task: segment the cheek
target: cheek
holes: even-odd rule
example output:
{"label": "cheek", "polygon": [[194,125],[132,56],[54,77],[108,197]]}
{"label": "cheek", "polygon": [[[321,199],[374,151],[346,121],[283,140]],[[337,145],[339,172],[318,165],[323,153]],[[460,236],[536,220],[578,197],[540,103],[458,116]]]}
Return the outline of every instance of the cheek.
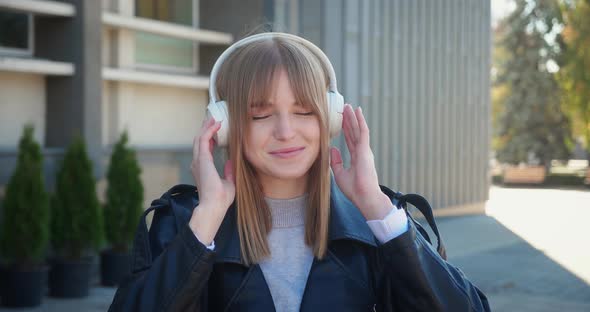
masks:
{"label": "cheek", "polygon": [[306,132],[306,137],[307,137],[315,143],[319,145],[320,139],[320,131],[321,131],[320,127],[320,123],[318,119],[314,119],[307,122],[309,123],[304,126],[304,128]]}
{"label": "cheek", "polygon": [[259,124],[250,124],[248,131],[249,131],[245,138],[246,141],[244,145],[244,153],[246,157],[250,162],[254,159],[252,159],[262,148],[262,151],[265,147],[268,136],[268,130],[263,125]]}

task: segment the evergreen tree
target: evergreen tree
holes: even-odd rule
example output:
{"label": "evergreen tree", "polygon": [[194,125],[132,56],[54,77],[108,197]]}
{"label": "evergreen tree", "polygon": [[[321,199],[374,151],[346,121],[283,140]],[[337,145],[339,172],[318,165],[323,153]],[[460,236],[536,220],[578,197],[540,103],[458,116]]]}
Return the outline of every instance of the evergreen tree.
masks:
{"label": "evergreen tree", "polygon": [[87,154],[85,144],[81,138],[76,138],[66,151],[61,168],[57,174],[56,191],[51,203],[52,221],[51,225],[53,246],[60,257],[71,259],[79,259],[84,256],[86,251],[99,249],[102,242],[102,216],[96,192],[95,181],[93,174],[92,164]]}
{"label": "evergreen tree", "polygon": [[105,216],[105,228],[107,240],[112,244],[113,249],[122,252],[126,252],[131,244],[133,240],[136,227],[142,212],[143,188],[140,177],[141,171],[134,151],[127,147],[128,137],[126,132],[124,132],[114,147],[107,174],[108,186],[104,212]]}
{"label": "evergreen tree", "polygon": [[566,159],[569,155],[569,149],[572,141],[569,129],[569,121],[560,108],[560,95],[554,72],[560,63],[561,41],[557,31],[561,25],[561,17],[557,0],[540,0],[534,1],[516,0],[516,9],[500,23],[498,31],[500,48],[505,51],[505,58],[497,67],[498,71],[494,86],[508,88],[500,114],[496,120],[496,130],[497,156],[500,161],[514,164],[527,161],[532,154],[547,167],[552,159]]}
{"label": "evergreen tree", "polygon": [[563,36],[565,44],[564,63],[558,74],[558,80],[563,92],[562,104],[565,110],[572,121],[573,127],[573,132],[584,137],[586,148],[590,156],[590,0],[574,0],[570,3],[566,3],[563,7],[564,19],[565,26],[563,32]]}
{"label": "evergreen tree", "polygon": [[16,168],[7,186],[3,209],[4,214],[0,226],[0,253],[11,265],[20,265],[27,267],[38,265],[43,262],[49,238],[49,218],[48,195],[45,190],[43,175],[43,158],[39,144],[34,141],[33,134],[34,130],[32,126],[26,126],[19,143],[19,150]]}

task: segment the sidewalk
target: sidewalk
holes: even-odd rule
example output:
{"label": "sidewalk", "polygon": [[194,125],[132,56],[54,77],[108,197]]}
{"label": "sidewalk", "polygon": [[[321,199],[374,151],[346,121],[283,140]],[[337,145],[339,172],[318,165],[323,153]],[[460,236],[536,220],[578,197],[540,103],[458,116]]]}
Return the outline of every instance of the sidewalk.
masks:
{"label": "sidewalk", "polygon": [[590,230],[587,226],[587,222],[590,218],[590,191],[498,188],[494,187],[490,192],[490,197],[486,209],[488,216],[476,216],[441,219],[438,221],[448,251],[449,261],[462,269],[465,273],[488,297],[493,311],[533,311],[537,312],[550,311],[590,311],[590,246],[587,241],[590,236]]}
{"label": "sidewalk", "polygon": [[[488,297],[493,311],[541,312],[546,311],[590,311],[590,246],[587,241],[590,236],[590,229],[585,225],[590,218],[590,191],[499,188],[493,187],[490,191],[490,199],[487,206],[487,215],[443,218],[437,220],[446,246],[450,262],[460,268]],[[89,298],[72,300],[60,300],[46,297],[43,306],[35,309],[21,310],[0,309],[0,311],[107,311],[115,291],[113,288],[94,287]]]}

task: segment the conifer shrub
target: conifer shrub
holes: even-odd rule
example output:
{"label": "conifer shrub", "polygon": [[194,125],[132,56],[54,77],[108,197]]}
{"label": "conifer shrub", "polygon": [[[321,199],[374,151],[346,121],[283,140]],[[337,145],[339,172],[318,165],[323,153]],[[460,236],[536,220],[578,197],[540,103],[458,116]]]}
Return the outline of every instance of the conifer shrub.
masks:
{"label": "conifer shrub", "polygon": [[87,154],[85,142],[79,136],[71,143],[66,152],[60,169],[57,176],[55,193],[51,200],[52,220],[51,218],[52,244],[58,257],[71,260],[81,259],[87,252],[100,249],[103,239],[102,214],[97,196],[92,164]]}
{"label": "conifer shrub", "polygon": [[112,249],[119,252],[127,252],[132,244],[138,221],[143,210],[142,207],[144,191],[140,177],[141,171],[135,152],[127,146],[128,140],[128,134],[124,132],[114,147],[107,173],[107,184],[106,201],[104,209],[105,232],[107,240],[111,245]]}
{"label": "conifer shrub", "polygon": [[34,128],[30,125],[26,125],[20,141],[16,168],[8,183],[2,207],[3,215],[0,227],[0,253],[9,266],[33,267],[43,265],[45,254],[49,241],[49,205],[43,175],[43,158],[40,145],[33,138]]}

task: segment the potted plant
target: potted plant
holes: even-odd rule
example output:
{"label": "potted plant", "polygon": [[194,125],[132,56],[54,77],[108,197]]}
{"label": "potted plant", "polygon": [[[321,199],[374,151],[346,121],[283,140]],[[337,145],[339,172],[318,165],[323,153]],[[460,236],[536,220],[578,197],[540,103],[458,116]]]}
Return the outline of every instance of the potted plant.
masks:
{"label": "potted plant", "polygon": [[92,164],[87,154],[85,144],[81,138],[76,138],[68,148],[57,176],[55,193],[51,201],[51,241],[55,254],[49,274],[49,288],[51,296],[73,298],[86,296],[89,292],[92,258],[92,254],[100,247],[102,240],[102,216],[97,196]]}
{"label": "potted plant", "polygon": [[106,202],[104,207],[105,235],[110,247],[101,253],[101,280],[103,285],[108,286],[118,285],[121,280],[130,270],[130,257],[129,252],[140,216],[142,212],[143,192],[143,186],[140,178],[141,170],[134,151],[127,146],[128,137],[125,131],[114,147],[107,173],[107,181]]}
{"label": "potted plant", "polygon": [[40,146],[33,138],[33,126],[26,126],[23,135],[20,140],[16,169],[7,186],[3,207],[3,217],[0,226],[0,253],[3,259],[2,278],[2,305],[16,307],[27,307],[40,305],[45,287],[47,272],[47,266],[44,260],[49,238],[49,217],[48,196],[45,189],[43,174],[43,159]]}

